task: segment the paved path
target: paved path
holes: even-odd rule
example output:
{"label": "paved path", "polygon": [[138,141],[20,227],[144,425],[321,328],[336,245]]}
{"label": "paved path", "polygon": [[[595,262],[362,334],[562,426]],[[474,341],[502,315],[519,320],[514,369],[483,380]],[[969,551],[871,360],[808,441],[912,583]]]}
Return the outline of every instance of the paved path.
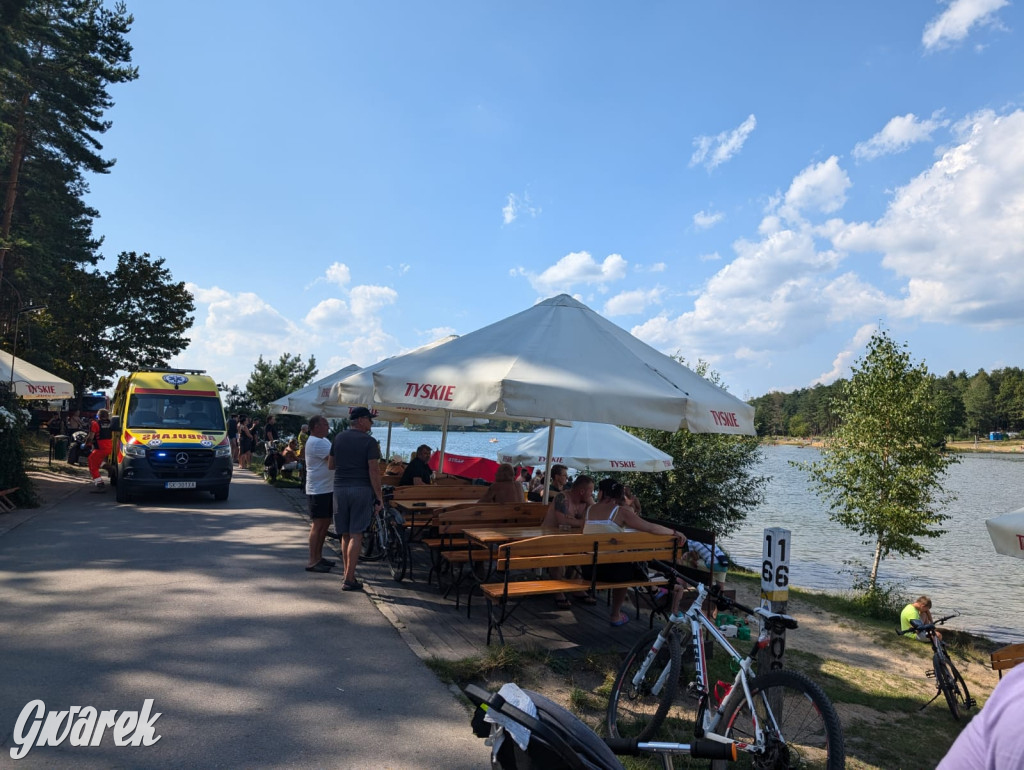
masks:
{"label": "paved path", "polygon": [[467,711],[420,661],[366,594],[340,591],[341,576],[305,573],[305,523],[279,493],[245,470],[237,474],[227,504],[197,493],[118,506],[111,493],[96,495],[81,481],[47,481],[47,506],[0,517],[0,655],[4,679],[0,694],[0,767],[10,766],[15,722],[27,702],[42,698],[48,710],[90,705],[100,709],[138,710],[149,697],[161,715],[154,731],[163,737],[152,747],[115,747],[109,734],[98,747],[36,747],[17,767],[207,767],[472,768],[488,766],[486,746],[469,731]]}

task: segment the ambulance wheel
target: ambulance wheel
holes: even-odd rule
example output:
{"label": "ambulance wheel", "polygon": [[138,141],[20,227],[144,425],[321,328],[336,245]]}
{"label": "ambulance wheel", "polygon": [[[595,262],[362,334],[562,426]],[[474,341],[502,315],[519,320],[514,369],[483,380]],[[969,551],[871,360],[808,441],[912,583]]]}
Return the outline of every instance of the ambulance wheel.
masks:
{"label": "ambulance wheel", "polygon": [[224,501],[228,499],[229,495],[229,485],[224,485],[211,491],[216,502],[217,501]]}

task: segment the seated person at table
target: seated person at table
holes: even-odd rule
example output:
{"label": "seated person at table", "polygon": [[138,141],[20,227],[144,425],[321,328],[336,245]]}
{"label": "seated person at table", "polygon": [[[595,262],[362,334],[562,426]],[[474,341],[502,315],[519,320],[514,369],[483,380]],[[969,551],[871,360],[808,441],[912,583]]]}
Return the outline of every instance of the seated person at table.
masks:
{"label": "seated person at table", "polygon": [[431,454],[431,448],[425,444],[418,447],[415,454],[403,473],[398,485],[400,486],[431,484],[431,480],[432,472],[428,464]]}
{"label": "seated person at table", "polygon": [[[549,500],[553,499],[557,494],[566,490],[569,475],[566,465],[557,464],[552,466],[551,471],[551,481],[549,485]],[[543,502],[543,480],[533,490],[530,494],[529,499],[535,502]]]}
{"label": "seated person at table", "polygon": [[281,453],[281,465],[280,469],[284,478],[292,478],[292,472],[299,468],[298,442],[292,438]]}
{"label": "seated person at table", "polygon": [[[583,533],[634,530],[655,534],[674,535],[682,545],[687,542],[684,535],[669,528],[649,522],[641,518],[633,506],[638,506],[639,502],[627,487],[610,478],[605,478],[598,484],[598,501],[586,510]],[[637,577],[639,566],[631,563],[597,565],[597,580],[611,582],[628,581]],[[621,611],[628,588],[612,589],[610,623],[614,626],[622,626],[628,622],[629,616]],[[586,580],[591,578],[591,567],[583,567],[583,576]]]}
{"label": "seated person at table", "polygon": [[[576,478],[568,491],[555,494],[550,503],[542,527],[548,529],[557,529],[577,533],[581,531],[587,509],[593,503],[594,481],[590,476],[582,474]],[[555,602],[557,609],[571,609],[571,603],[564,594],[555,594]],[[565,575],[565,567],[551,567],[547,571],[551,579],[562,579]],[[596,604],[596,600],[586,592],[573,595],[580,602],[590,605]]]}
{"label": "seated person at table", "polygon": [[521,485],[515,481],[515,472],[512,464],[504,463],[499,465],[495,475],[495,480],[478,502],[485,503],[520,503],[524,501],[523,491]]}

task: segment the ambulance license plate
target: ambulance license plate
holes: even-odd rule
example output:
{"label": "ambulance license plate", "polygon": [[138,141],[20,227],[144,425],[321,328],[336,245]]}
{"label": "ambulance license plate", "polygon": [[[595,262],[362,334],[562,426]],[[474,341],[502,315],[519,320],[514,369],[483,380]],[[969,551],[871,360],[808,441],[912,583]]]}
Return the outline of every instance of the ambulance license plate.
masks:
{"label": "ambulance license plate", "polygon": [[169,481],[165,483],[165,489],[196,489],[196,481]]}

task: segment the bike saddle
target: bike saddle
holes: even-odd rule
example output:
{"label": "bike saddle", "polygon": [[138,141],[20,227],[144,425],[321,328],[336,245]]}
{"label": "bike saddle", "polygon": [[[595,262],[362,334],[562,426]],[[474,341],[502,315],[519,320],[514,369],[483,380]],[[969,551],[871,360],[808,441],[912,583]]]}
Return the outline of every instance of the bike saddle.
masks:
{"label": "bike saddle", "polygon": [[790,630],[798,628],[798,623],[796,619],[790,616],[772,612],[764,608],[756,608],[755,613],[764,619],[764,623],[769,630],[777,632],[785,630]]}

